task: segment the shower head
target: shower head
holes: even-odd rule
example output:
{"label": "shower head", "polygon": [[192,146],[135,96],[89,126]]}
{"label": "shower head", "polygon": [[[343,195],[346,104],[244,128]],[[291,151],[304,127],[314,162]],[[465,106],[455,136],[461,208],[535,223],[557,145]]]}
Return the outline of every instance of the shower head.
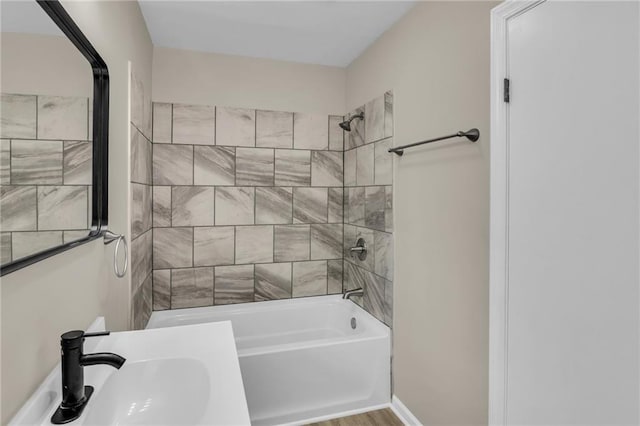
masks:
{"label": "shower head", "polygon": [[362,120],[364,119],[364,113],[360,112],[362,113],[357,114],[342,122],[338,125],[344,130],[350,132],[351,130],[351,123],[354,119],[358,118]]}

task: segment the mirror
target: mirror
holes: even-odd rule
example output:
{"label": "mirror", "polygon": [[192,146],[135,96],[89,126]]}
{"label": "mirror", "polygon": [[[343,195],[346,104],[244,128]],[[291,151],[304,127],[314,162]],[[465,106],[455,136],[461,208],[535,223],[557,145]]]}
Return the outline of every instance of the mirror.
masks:
{"label": "mirror", "polygon": [[[1,1],[1,39],[0,172],[0,261],[2,275],[99,237],[101,227],[106,223],[106,195],[101,187],[105,182],[106,165],[102,167],[102,156],[106,157],[106,110],[102,102],[108,102],[106,65],[103,87],[93,80],[97,63],[105,64],[57,1]],[[96,112],[96,96],[100,107]],[[93,129],[97,116],[98,128]]]}

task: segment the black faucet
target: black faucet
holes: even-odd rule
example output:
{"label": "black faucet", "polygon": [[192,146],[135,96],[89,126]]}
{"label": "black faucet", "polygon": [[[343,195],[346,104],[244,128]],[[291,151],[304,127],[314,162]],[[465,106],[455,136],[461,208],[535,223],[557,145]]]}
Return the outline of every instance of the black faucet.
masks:
{"label": "black faucet", "polygon": [[85,337],[104,336],[111,332],[84,333],[78,329],[61,334],[62,396],[62,402],[51,418],[52,424],[64,424],[77,419],[82,413],[93,392],[93,386],[84,386],[84,366],[104,364],[109,365],[118,369],[125,363],[126,359],[114,353],[107,353],[83,354],[83,345]]}

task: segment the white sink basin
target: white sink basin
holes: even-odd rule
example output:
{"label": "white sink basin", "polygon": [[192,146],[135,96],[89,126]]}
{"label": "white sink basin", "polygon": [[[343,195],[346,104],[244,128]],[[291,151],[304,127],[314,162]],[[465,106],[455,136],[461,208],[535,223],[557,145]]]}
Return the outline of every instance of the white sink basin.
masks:
{"label": "white sink basin", "polygon": [[[85,342],[85,353],[102,352],[113,352],[126,358],[126,362],[119,370],[103,365],[85,367],[85,385],[94,386],[94,391],[81,417],[68,424],[73,425],[225,425],[249,425],[250,421],[231,324],[227,321],[178,327],[116,333],[103,337],[87,338]],[[61,401],[59,365],[14,418],[10,424],[49,425],[51,416]]]}

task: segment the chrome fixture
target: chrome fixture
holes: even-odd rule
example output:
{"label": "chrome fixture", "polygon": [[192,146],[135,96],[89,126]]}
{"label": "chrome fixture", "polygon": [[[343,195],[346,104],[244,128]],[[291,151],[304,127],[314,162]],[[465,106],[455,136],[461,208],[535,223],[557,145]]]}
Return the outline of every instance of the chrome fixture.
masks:
{"label": "chrome fixture", "polygon": [[[114,254],[114,269],[115,275],[119,278],[124,277],[126,273],[128,265],[128,246],[124,235],[119,235],[112,232],[108,230],[103,232],[104,244],[107,245],[116,240],[116,244]],[[124,250],[124,264],[122,270],[118,269],[117,258],[120,250],[121,244],[123,244]]]}
{"label": "chrome fixture", "polygon": [[351,123],[354,119],[358,118],[359,119],[364,120],[364,113],[360,112],[362,113],[357,114],[342,122],[338,125],[344,130],[350,132],[351,130]]}
{"label": "chrome fixture", "polygon": [[346,300],[350,300],[352,297],[357,296],[363,296],[364,294],[364,289],[362,288],[355,288],[357,289],[348,290],[344,292],[342,298]]}
{"label": "chrome fixture", "polygon": [[364,261],[367,257],[367,249],[365,240],[361,237],[357,239],[356,244],[354,247],[350,248],[350,253],[352,257],[357,257],[360,261]]}

